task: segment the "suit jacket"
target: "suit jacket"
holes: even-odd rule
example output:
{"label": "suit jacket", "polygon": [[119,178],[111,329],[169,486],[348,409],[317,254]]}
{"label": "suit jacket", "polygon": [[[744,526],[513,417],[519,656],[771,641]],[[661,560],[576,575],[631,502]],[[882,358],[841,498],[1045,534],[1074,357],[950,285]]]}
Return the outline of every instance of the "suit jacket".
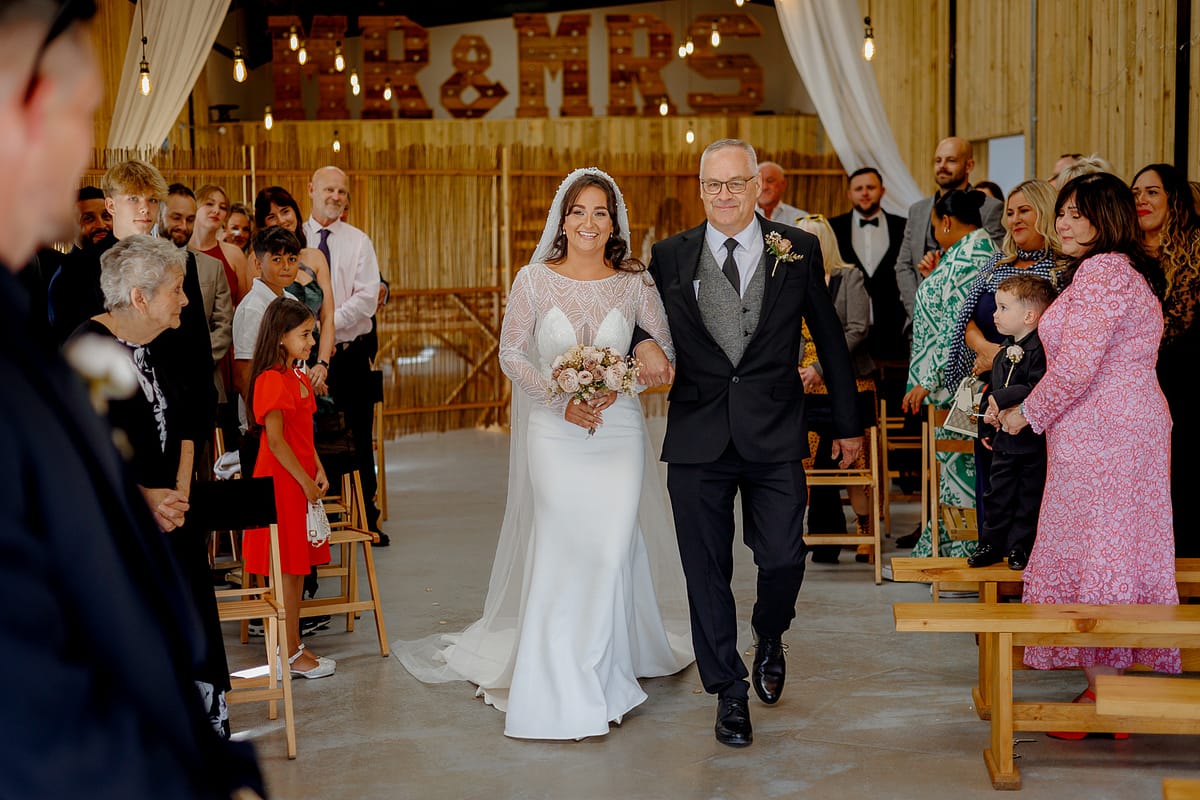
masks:
{"label": "suit jacket", "polygon": [[[912,315],[916,289],[923,278],[917,268],[927,249],[926,236],[929,229],[934,197],[930,196],[917,201],[910,207],[903,235],[903,241],[895,266],[898,287],[906,315],[905,335],[911,338]],[[982,224],[999,250],[1005,233],[1002,221],[1004,203],[988,196],[981,209]]]}
{"label": "suit jacket", "polygon": [[0,317],[0,369],[5,381],[0,404],[0,602],[21,612],[0,630],[5,676],[16,688],[0,706],[0,727],[20,734],[10,737],[0,781],[0,797],[111,798],[142,797],[225,798],[239,785],[262,786],[250,748],[218,739],[209,722],[192,679],[204,646],[195,612],[162,535],[121,463],[108,430],[90,406],[84,388],[51,346],[30,339],[28,301],[7,268],[0,264],[0,294],[6,307]]}
{"label": "suit jacket", "polygon": [[862,272],[867,293],[870,297],[874,317],[868,336],[867,350],[873,356],[882,360],[907,360],[908,353],[902,335],[906,314],[900,296],[895,267],[904,238],[906,218],[884,212],[889,238],[889,246],[873,275],[868,275],[853,247],[852,234],[853,211],[828,219],[834,231],[843,260],[856,266]]}
{"label": "suit jacket", "polygon": [[[868,332],[870,328],[870,300],[864,285],[864,276],[857,268],[849,267],[836,271],[829,281],[829,289],[836,313],[842,324],[845,338],[856,376],[865,377],[871,375],[875,367],[867,348]],[[825,373],[819,360],[812,366],[823,378]]]}
{"label": "suit jacket", "polygon": [[[983,399],[984,408],[989,395],[995,398],[999,409],[1011,408],[1020,404],[1045,374],[1047,366],[1046,357],[1038,332],[1034,330],[1017,344],[1024,351],[1021,359],[1014,364],[1007,358],[1006,351],[1001,351],[994,359],[989,383]],[[1045,449],[1045,435],[1035,433],[1029,425],[1014,435],[986,426],[980,422],[981,434],[990,435],[994,432],[993,447],[997,452],[1014,453],[1036,453]],[[1012,337],[1005,337],[1002,344],[1006,348],[1014,344]]]}
{"label": "suit jacket", "polygon": [[798,260],[780,263],[767,251],[762,267],[767,270],[759,322],[736,368],[704,326],[693,283],[705,237],[706,223],[653,245],[649,270],[662,296],[676,352],[676,377],[668,398],[670,402],[662,459],[670,463],[700,464],[717,460],[732,441],[740,455],[751,462],[776,463],[800,460],[809,455],[804,417],[804,390],[797,368],[802,340],[802,318],[807,321],[817,347],[834,407],[833,433],[838,439],[862,435],[855,407],[855,381],[842,327],[825,286],[823,263],[817,238],[796,228],[768,221],[758,216],[764,236],[775,231],[790,241]]}
{"label": "suit jacket", "polygon": [[50,323],[57,343],[61,344],[86,320],[104,312],[104,298],[100,288],[100,256],[116,243],[116,239],[111,236],[95,248],[82,249],[76,246],[64,256],[48,287],[48,311]]}
{"label": "suit jacket", "polygon": [[230,286],[224,272],[223,264],[219,260],[200,252],[192,251],[195,258],[199,283],[211,341],[211,356],[214,363],[219,362],[229,350],[232,344],[232,324],[234,310]]}

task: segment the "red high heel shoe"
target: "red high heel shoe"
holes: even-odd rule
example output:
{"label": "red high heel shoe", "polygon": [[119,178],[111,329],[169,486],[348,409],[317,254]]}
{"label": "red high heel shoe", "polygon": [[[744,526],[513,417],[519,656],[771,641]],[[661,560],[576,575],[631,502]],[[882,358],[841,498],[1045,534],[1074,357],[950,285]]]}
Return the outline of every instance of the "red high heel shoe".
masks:
{"label": "red high heel shoe", "polygon": [[[1047,735],[1052,738],[1070,741],[1077,741],[1082,740],[1088,736],[1090,732],[1078,731],[1072,731],[1068,732],[1047,732]],[[1085,690],[1072,702],[1079,703],[1085,697],[1093,703],[1097,702],[1095,695],[1090,688]],[[1111,734],[1112,738],[1116,740],[1127,740],[1131,736],[1127,733],[1116,732]]]}

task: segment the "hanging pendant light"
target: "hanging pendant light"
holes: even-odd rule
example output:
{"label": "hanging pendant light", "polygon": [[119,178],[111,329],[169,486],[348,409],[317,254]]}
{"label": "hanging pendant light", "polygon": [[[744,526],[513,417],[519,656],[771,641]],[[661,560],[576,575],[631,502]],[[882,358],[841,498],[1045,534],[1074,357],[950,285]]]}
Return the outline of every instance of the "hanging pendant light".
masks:
{"label": "hanging pendant light", "polygon": [[152,84],[149,65],[146,53],[146,48],[148,41],[144,31],[144,6],[145,0],[141,0],[138,4],[139,8],[141,39],[141,59],[139,65],[139,90],[143,96],[148,96],[152,90]]}
{"label": "hanging pendant light", "polygon": [[745,0],[735,0],[735,5],[739,8],[743,7]]}
{"label": "hanging pendant light", "polygon": [[245,82],[248,74],[243,52],[239,42],[235,46],[234,53],[233,72],[235,81],[239,83]]}
{"label": "hanging pendant light", "polygon": [[720,46],[721,38],[718,28],[717,23],[713,21],[711,29],[711,35],[710,40],[712,47],[716,48]]}
{"label": "hanging pendant light", "polygon": [[264,128],[268,131],[272,129],[274,121],[271,106],[267,104],[265,111],[263,120]]}
{"label": "hanging pendant light", "polygon": [[300,41],[298,35],[297,28],[293,25],[290,29],[288,37],[288,45],[290,50],[294,52],[298,50],[300,46]]}
{"label": "hanging pendant light", "polygon": [[334,66],[336,71],[340,73],[344,71],[346,65],[344,56],[342,52],[341,43],[340,41],[336,43],[335,50]]}
{"label": "hanging pendant light", "polygon": [[685,133],[685,141],[689,144],[694,143],[695,139],[695,134],[692,128],[690,126]]}
{"label": "hanging pendant light", "polygon": [[360,80],[356,68],[352,68],[349,78],[350,83],[352,87],[358,87],[360,84]]}
{"label": "hanging pendant light", "polygon": [[659,108],[659,112],[661,116],[667,116],[669,112],[669,104],[665,96],[660,103]]}
{"label": "hanging pendant light", "polygon": [[678,56],[682,59],[686,58],[688,54],[687,46],[685,43],[681,43],[678,49]]}
{"label": "hanging pendant light", "polygon": [[306,42],[302,41],[300,44],[297,55],[299,64],[303,66],[307,63],[308,57],[306,46]]}
{"label": "hanging pendant light", "polygon": [[694,52],[694,43],[691,37],[689,36],[686,41],[685,46],[686,51],[689,56]]}
{"label": "hanging pendant light", "polygon": [[385,83],[383,93],[382,95],[385,102],[390,102],[393,97],[393,88],[390,79],[385,79]]}
{"label": "hanging pendant light", "polygon": [[338,131],[335,129],[332,144],[332,148],[335,153],[339,153],[341,151],[342,147],[339,137]]}
{"label": "hanging pendant light", "polygon": [[876,49],[874,41],[873,29],[870,16],[866,16],[864,20],[865,29],[864,34],[863,50],[862,51],[864,59],[869,62],[873,59]]}

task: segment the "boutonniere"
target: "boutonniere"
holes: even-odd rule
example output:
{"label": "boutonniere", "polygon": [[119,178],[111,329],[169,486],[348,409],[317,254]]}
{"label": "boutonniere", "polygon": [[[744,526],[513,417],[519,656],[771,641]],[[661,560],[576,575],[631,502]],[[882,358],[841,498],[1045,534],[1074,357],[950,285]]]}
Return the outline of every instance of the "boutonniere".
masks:
{"label": "boutonniere", "polygon": [[1004,387],[1007,387],[1011,378],[1015,366],[1022,360],[1024,353],[1023,349],[1018,345],[1014,344],[1008,346],[1005,350],[1005,355],[1010,364],[1008,374],[1005,380]]}
{"label": "boutonniere", "polygon": [[776,268],[780,262],[791,262],[801,260],[803,255],[792,252],[792,242],[775,230],[766,235],[765,240],[767,251],[773,255],[776,259],[771,272],[771,277],[774,277]]}

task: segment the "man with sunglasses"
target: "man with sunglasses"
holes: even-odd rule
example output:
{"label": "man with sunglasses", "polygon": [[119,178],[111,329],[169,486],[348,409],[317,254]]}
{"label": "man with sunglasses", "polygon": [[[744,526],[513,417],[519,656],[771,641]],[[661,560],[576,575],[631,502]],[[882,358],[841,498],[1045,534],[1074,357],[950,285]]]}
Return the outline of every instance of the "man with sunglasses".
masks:
{"label": "man with sunglasses", "polygon": [[[22,191],[0,194],[0,375],[0,554],[0,605],[19,611],[0,631],[0,645],[9,692],[0,708],[0,728],[9,732],[0,779],[0,798],[254,798],[262,794],[262,781],[250,747],[218,738],[190,675],[203,647],[198,620],[169,554],[166,541],[121,462],[108,429],[94,412],[81,382],[48,343],[30,336],[34,312],[15,276],[40,244],[71,239],[78,182],[91,155],[93,114],[101,93],[87,26],[95,4],[81,1],[0,0],[0,174]],[[77,361],[98,392],[110,377],[107,360],[94,355]]]}
{"label": "man with sunglasses", "polygon": [[[863,427],[857,417],[855,380],[841,325],[826,289],[821,251],[814,236],[755,213],[760,187],[755,149],[741,140],[725,139],[712,143],[701,156],[698,187],[708,220],[700,226],[653,245],[649,270],[663,298],[677,357],[662,457],[668,464],[668,486],[690,602],[693,644],[704,688],[718,697],[716,740],[731,747],[750,745],[753,736],[748,707],[748,674],[760,699],[769,706],[779,701],[785,680],[783,636],[793,618],[807,553],[801,536],[807,489],[801,460],[809,455],[804,418],[804,391],[798,369],[802,322],[806,320],[821,359],[833,405],[833,457],[848,467],[861,453]],[[748,673],[737,643],[737,612],[731,587],[733,565],[734,497],[741,492],[744,536],[757,564],[757,598],[751,619],[756,641],[752,670]],[[638,334],[637,356],[649,362],[649,373],[663,374],[661,352]]]}

